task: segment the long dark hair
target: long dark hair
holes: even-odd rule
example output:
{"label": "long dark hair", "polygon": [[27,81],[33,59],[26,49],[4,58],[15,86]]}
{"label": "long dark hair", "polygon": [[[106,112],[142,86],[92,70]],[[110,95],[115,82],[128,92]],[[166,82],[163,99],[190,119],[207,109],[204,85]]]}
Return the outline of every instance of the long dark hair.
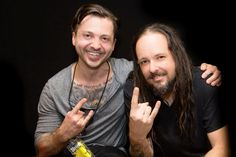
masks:
{"label": "long dark hair", "polygon": [[[173,106],[176,110],[178,122],[178,127],[182,136],[184,134],[189,137],[193,129],[193,122],[194,116],[192,112],[193,101],[192,96],[192,63],[184,47],[184,45],[179,36],[177,32],[171,27],[164,24],[157,23],[153,23],[146,26],[138,32],[134,39],[133,45],[134,67],[134,81],[136,86],[140,88],[140,102],[148,102],[153,107],[156,101],[151,91],[152,91],[151,87],[147,83],[142,73],[138,63],[136,52],[136,44],[139,38],[147,32],[160,33],[166,37],[168,45],[168,49],[169,49],[174,59],[176,66],[176,75],[174,87],[174,98],[175,98]],[[150,134],[155,133],[154,126]]]}

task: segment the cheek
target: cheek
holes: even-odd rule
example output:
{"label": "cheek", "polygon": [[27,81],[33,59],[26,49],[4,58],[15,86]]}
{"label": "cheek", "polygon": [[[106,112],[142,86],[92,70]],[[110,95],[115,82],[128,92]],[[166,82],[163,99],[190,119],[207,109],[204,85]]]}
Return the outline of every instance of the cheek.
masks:
{"label": "cheek", "polygon": [[79,48],[83,48],[87,46],[88,44],[89,46],[89,42],[85,40],[75,40],[74,45],[75,47]]}
{"label": "cheek", "polygon": [[176,73],[174,69],[170,74],[170,79],[174,79],[176,77]]}
{"label": "cheek", "polygon": [[145,78],[147,78],[149,74],[149,71],[148,66],[141,66],[140,68],[142,73]]}
{"label": "cheek", "polygon": [[110,43],[104,43],[103,45],[102,43],[102,48],[107,52],[113,52],[114,48],[114,45]]}
{"label": "cheek", "polygon": [[176,74],[175,66],[171,65],[170,65],[168,69],[168,74],[170,79],[171,79],[175,78]]}

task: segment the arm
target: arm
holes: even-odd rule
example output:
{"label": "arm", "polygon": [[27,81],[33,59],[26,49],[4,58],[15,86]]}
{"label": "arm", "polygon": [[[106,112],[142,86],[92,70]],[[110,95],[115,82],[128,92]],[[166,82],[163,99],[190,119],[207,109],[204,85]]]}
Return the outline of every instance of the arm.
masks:
{"label": "arm", "polygon": [[[220,86],[221,84],[221,71],[215,66],[210,64],[204,63],[202,63],[200,67],[201,70],[203,71],[202,78],[205,79],[207,78],[206,82],[212,86]],[[209,77],[209,78],[206,77],[210,76]]]}
{"label": "arm", "polygon": [[153,149],[152,142],[150,138],[149,139],[145,138],[146,139],[140,140],[132,139],[132,137],[128,138],[130,139],[130,146],[129,150],[131,157],[153,157],[154,155]]}
{"label": "arm", "polygon": [[67,113],[60,127],[53,132],[51,133],[47,133],[43,134],[36,140],[35,144],[38,156],[39,157],[49,157],[54,155],[57,154],[63,150],[71,138],[72,138],[81,133],[92,116],[93,116],[94,112],[91,110],[88,115],[84,116],[84,112],[80,111],[81,106],[86,102],[86,99],[82,99],[73,109]]}
{"label": "arm", "polygon": [[227,131],[228,131],[227,127],[226,126],[224,127],[219,129],[212,132],[208,133],[208,138],[212,146],[212,149],[204,156],[207,157],[230,157],[230,149],[228,135]]}
{"label": "arm", "polygon": [[55,129],[57,130],[51,133],[45,133],[40,136],[35,143],[36,148],[38,156],[36,157],[48,157],[52,156],[61,152],[62,150],[66,145],[68,141],[67,139],[63,138],[63,134],[61,133],[64,132],[59,130],[61,129]]}
{"label": "arm", "polygon": [[129,150],[132,157],[153,157],[154,153],[153,148],[152,141],[149,137],[148,139],[148,134],[152,128],[153,122],[159,110],[160,106],[160,101],[158,101],[152,111],[151,107],[150,107],[147,102],[145,103],[138,103],[139,90],[136,86],[133,91],[133,94],[131,102],[131,107],[129,121],[129,132],[130,146]]}

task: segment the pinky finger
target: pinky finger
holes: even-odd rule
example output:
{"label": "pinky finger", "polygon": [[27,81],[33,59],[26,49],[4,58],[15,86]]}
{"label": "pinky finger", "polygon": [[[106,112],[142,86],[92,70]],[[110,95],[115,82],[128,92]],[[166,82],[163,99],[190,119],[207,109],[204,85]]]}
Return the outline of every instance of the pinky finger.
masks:
{"label": "pinky finger", "polygon": [[152,119],[155,119],[156,115],[157,115],[160,108],[161,102],[159,101],[157,101],[154,108],[153,108],[152,112],[150,116]]}
{"label": "pinky finger", "polygon": [[218,79],[213,81],[211,84],[213,86],[217,86],[217,87],[221,86],[222,83],[220,78],[218,78]]}

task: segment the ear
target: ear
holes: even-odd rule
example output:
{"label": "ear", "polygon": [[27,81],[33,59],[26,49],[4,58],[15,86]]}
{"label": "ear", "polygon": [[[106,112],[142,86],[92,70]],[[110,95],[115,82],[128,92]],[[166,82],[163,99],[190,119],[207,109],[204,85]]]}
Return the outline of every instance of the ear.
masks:
{"label": "ear", "polygon": [[72,45],[75,46],[75,39],[76,35],[74,31],[72,34]]}

